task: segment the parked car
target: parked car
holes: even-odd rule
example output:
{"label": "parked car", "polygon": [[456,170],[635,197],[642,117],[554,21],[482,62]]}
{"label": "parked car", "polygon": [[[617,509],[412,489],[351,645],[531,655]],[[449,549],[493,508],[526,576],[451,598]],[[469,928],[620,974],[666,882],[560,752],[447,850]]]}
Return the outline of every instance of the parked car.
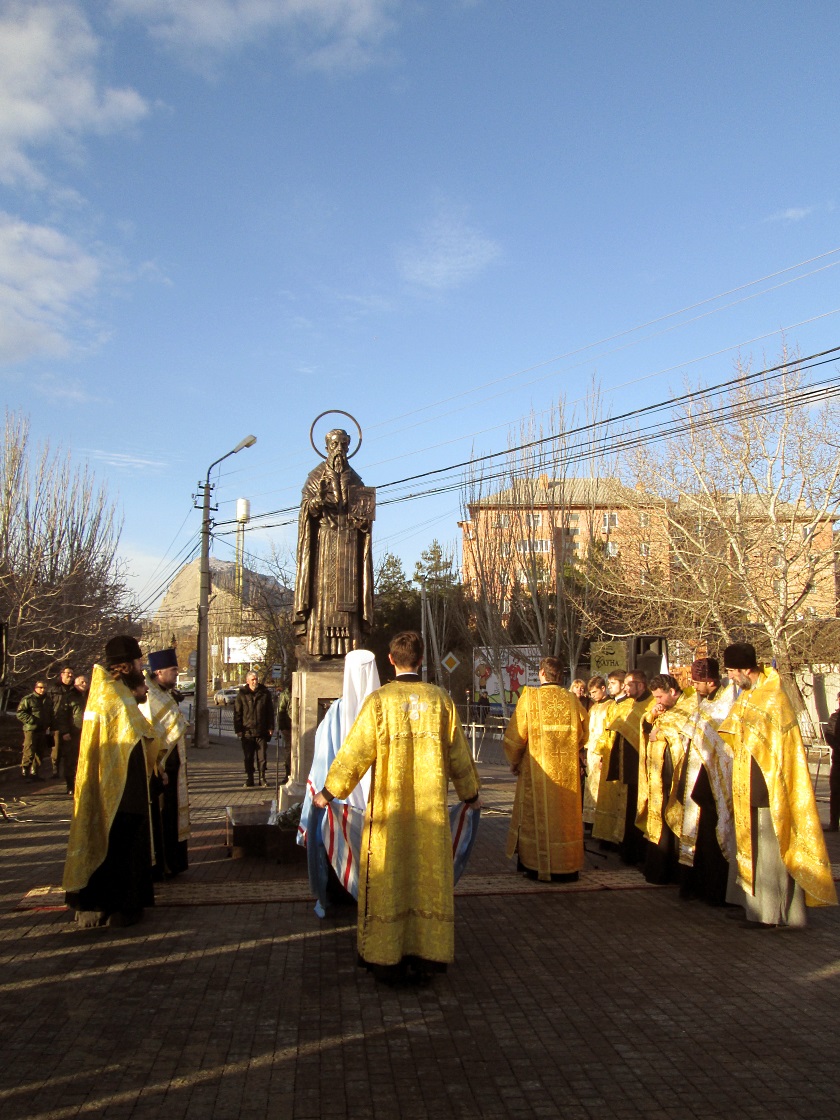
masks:
{"label": "parked car", "polygon": [[179,692],[184,696],[194,695],[195,691],[195,680],[192,678],[179,679],[176,686]]}
{"label": "parked car", "polygon": [[213,699],[216,706],[233,706],[237,694],[239,690],[237,687],[229,687],[218,690],[214,694]]}

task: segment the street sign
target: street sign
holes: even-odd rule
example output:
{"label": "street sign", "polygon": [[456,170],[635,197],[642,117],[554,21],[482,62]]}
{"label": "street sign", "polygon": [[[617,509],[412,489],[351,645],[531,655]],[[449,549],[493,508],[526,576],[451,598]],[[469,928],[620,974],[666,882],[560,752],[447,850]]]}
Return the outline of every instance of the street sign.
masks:
{"label": "street sign", "polygon": [[282,664],[273,664],[271,672],[271,678],[276,681],[283,679],[283,668]]}
{"label": "street sign", "polygon": [[441,662],[442,666],[451,674],[460,664],[459,660],[451,651],[444,656]]}

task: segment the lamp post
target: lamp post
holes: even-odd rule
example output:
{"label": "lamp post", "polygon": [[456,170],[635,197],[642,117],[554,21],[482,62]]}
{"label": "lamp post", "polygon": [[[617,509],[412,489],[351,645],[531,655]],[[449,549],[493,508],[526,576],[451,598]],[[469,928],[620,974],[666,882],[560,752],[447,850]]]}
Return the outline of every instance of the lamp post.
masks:
{"label": "lamp post", "polygon": [[205,482],[198,485],[203,491],[203,509],[201,539],[200,584],[198,610],[198,631],[195,690],[195,702],[196,708],[194,748],[209,748],[209,720],[207,687],[208,681],[208,619],[210,584],[209,552],[211,523],[210,516],[210,497],[212,488],[210,477],[213,468],[225,459],[254,444],[257,438],[249,434],[233,449],[212,463],[207,471]]}

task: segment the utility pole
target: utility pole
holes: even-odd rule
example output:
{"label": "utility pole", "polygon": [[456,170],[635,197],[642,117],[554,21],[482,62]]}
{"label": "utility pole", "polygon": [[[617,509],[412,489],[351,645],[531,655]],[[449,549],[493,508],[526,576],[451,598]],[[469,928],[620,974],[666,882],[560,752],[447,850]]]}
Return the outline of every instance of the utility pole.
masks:
{"label": "utility pole", "polygon": [[195,691],[195,748],[209,748],[208,673],[209,664],[208,621],[210,586],[210,569],[209,558],[211,523],[210,514],[211,510],[210,499],[213,487],[210,481],[210,475],[214,467],[225,459],[256,442],[256,436],[248,435],[235,448],[212,463],[208,469],[204,483],[199,482],[199,489],[203,491],[198,618],[198,630]]}

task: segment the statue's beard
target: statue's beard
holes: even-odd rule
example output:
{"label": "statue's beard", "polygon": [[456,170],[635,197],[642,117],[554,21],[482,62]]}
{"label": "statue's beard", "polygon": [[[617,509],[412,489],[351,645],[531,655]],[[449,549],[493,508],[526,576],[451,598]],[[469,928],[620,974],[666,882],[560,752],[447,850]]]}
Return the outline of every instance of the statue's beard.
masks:
{"label": "statue's beard", "polygon": [[343,451],[339,450],[331,454],[328,459],[328,464],[331,470],[337,473],[341,473],[348,468],[348,461]]}

